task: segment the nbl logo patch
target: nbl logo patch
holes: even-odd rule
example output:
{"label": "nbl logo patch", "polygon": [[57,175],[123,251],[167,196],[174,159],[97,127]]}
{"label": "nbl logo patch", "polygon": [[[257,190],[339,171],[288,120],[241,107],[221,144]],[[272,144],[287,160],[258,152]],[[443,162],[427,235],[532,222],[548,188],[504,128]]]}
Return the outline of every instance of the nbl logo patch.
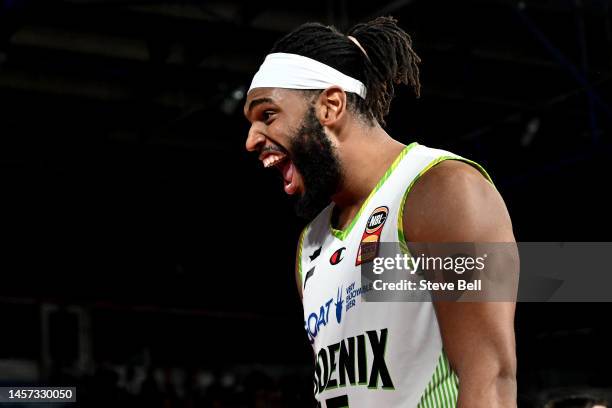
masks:
{"label": "nbl logo patch", "polygon": [[377,257],[380,238],[382,231],[388,215],[389,209],[385,206],[380,206],[373,211],[367,221],[365,229],[361,239],[360,245],[357,256],[355,265],[357,266],[372,260]]}
{"label": "nbl logo patch", "polygon": [[375,234],[378,230],[382,228],[386,220],[388,213],[388,208],[384,206],[376,208],[369,218],[366,227],[365,232],[369,234]]}

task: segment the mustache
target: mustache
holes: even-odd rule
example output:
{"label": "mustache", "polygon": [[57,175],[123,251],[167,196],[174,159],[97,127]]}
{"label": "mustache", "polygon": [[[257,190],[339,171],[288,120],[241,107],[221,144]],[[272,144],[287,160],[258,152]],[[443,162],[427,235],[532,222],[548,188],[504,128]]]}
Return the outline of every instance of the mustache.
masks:
{"label": "mustache", "polygon": [[274,145],[268,145],[260,149],[259,154],[260,155],[267,152],[277,152],[282,153],[289,156],[289,152],[287,150],[280,146]]}

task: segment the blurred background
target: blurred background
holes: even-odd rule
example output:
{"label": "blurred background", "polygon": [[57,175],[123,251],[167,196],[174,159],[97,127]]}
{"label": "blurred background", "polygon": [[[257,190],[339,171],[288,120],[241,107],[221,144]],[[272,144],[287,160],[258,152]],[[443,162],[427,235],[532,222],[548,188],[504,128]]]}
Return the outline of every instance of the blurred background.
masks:
{"label": "blurred background", "polygon": [[[405,0],[369,1],[329,0],[252,2],[184,0],[0,0],[0,274],[0,386],[42,384],[77,385],[78,406],[215,407],[312,407],[311,350],[303,331],[302,307],[295,289],[293,270],[296,240],[305,221],[297,219],[276,175],[266,171],[243,149],[248,127],[241,111],[251,77],[276,39],[306,21],[321,21],[343,29],[380,15],[394,15],[413,37],[415,50],[422,58],[423,96],[416,101],[407,89],[399,89],[386,128],[397,139],[450,150],[484,164],[507,202],[518,241],[606,241],[610,235],[610,174],[612,115],[612,1],[600,0],[477,1]],[[612,388],[610,303],[545,304],[518,304],[516,327],[518,357],[519,407],[588,407],[587,396],[608,397]]]}

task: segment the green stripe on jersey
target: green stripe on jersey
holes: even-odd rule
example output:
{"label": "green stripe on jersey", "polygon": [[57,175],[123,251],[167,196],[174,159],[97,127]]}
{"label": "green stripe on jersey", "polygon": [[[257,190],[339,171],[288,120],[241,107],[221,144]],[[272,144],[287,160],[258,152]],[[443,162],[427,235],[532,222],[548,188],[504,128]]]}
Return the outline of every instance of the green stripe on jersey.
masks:
{"label": "green stripe on jersey", "polygon": [[301,289],[303,285],[302,264],[302,252],[304,239],[307,231],[310,224],[309,224],[302,230],[298,243],[297,264],[299,280],[300,280],[300,287]]}
{"label": "green stripe on jersey", "polygon": [[424,392],[416,408],[447,408],[456,407],[458,395],[458,379],[451,367],[446,355],[443,350],[431,379]]}

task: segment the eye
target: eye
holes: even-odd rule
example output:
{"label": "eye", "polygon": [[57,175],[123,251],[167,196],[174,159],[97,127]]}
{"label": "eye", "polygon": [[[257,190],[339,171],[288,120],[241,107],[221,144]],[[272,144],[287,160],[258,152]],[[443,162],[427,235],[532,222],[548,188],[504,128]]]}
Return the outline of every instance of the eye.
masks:
{"label": "eye", "polygon": [[268,123],[275,112],[271,110],[264,110],[262,114],[262,120],[266,123]]}

